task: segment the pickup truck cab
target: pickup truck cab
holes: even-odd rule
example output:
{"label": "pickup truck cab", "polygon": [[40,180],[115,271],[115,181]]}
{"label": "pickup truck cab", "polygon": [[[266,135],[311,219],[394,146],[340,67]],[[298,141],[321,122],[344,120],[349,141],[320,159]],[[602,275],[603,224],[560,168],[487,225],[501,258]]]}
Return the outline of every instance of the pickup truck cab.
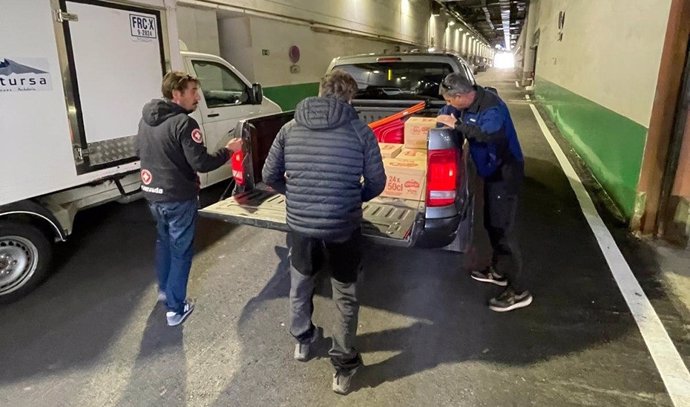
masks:
{"label": "pickup truck cab", "polygon": [[[459,145],[451,129],[437,128],[429,131],[427,142],[427,173],[426,190],[421,200],[412,200],[380,197],[364,204],[362,232],[365,237],[385,244],[410,247],[444,248],[456,251],[466,251],[471,241],[474,203],[473,194],[474,173],[467,145]],[[362,120],[369,123],[403,110],[423,100],[427,100],[427,108],[418,115],[433,117],[445,103],[437,91],[441,81],[448,73],[459,72],[474,80],[467,64],[457,55],[445,53],[403,53],[382,55],[370,54],[335,58],[327,70],[342,69],[353,75],[360,88],[352,103]],[[245,140],[243,153],[234,156],[232,161],[236,184],[235,195],[201,210],[202,216],[265,228],[288,231],[285,216],[285,197],[277,194],[262,182],[261,171],[269,150],[280,128],[294,117],[293,111],[241,120],[235,132]]]}
{"label": "pickup truck cab", "polygon": [[[201,96],[198,108],[191,116],[197,120],[203,130],[204,142],[210,152],[214,152],[226,145],[240,119],[280,112],[281,108],[274,102],[263,96],[263,92],[260,84],[248,81],[246,77],[232,65],[220,57],[214,55],[185,51],[181,51],[184,66],[184,70],[196,76],[201,82],[200,89]],[[223,181],[232,177],[230,166],[223,166],[211,172],[199,175],[202,188]]]}

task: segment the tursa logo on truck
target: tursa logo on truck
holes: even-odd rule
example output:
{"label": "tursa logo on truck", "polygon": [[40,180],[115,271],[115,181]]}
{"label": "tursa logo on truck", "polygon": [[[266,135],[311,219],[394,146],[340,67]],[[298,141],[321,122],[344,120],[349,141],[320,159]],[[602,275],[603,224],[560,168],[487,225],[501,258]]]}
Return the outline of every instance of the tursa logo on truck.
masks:
{"label": "tursa logo on truck", "polygon": [[52,89],[50,73],[47,71],[49,65],[46,59],[36,58],[21,58],[22,63],[6,58],[0,58],[0,92],[42,91]]}
{"label": "tursa logo on truck", "polygon": [[143,15],[135,14],[129,14],[129,18],[131,34],[132,36],[142,38],[157,39],[157,33],[156,18],[152,16]]}

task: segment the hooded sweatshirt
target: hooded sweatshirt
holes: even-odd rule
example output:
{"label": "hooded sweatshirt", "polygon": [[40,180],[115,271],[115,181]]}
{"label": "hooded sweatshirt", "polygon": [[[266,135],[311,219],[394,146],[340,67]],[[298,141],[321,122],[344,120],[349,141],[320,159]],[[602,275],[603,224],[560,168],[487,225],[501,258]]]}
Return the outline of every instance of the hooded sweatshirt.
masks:
{"label": "hooded sweatshirt", "polygon": [[287,223],[291,230],[300,234],[329,241],[345,241],[360,227],[362,216],[362,202],[371,200],[384,190],[386,179],[379,147],[371,129],[359,119],[356,110],[348,103],[329,97],[310,97],[297,104],[294,120],[283,126],[274,141],[262,171],[263,181],[276,190],[286,195],[287,207]]}
{"label": "hooded sweatshirt", "polygon": [[137,148],[141,163],[142,190],[147,200],[153,202],[171,202],[197,199],[200,183],[196,172],[207,172],[217,169],[229,160],[230,151],[223,148],[212,155],[208,154],[203,141],[203,135],[197,122],[187,115],[190,113],[177,104],[165,99],[155,99],[145,105],[142,112],[137,139]]}

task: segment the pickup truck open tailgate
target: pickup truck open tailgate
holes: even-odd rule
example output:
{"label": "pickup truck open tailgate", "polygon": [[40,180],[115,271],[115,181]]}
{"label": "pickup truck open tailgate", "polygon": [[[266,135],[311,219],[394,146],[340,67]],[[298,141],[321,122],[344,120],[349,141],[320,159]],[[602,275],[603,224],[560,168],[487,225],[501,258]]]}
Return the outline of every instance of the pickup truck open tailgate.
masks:
{"label": "pickup truck open tailgate", "polygon": [[[258,189],[253,189],[218,202],[200,210],[200,214],[205,217],[217,219],[230,223],[249,225],[264,228],[285,231],[289,230],[286,223],[286,210],[285,197],[274,192]],[[417,217],[423,210],[422,203],[418,201],[401,200],[397,199],[378,198],[363,205],[363,214],[362,231],[363,235],[372,238],[396,241],[400,244],[409,243],[413,235],[412,231]]]}

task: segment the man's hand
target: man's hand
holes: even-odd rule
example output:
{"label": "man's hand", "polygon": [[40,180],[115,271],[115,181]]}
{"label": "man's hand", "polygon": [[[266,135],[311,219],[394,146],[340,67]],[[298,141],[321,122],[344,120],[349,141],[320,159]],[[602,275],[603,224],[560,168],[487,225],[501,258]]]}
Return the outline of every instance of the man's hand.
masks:
{"label": "man's hand", "polygon": [[456,124],[457,120],[457,118],[452,114],[450,115],[441,115],[437,116],[436,120],[437,122],[449,127],[454,128]]}
{"label": "man's hand", "polygon": [[454,129],[460,132],[465,138],[474,140],[482,142],[486,141],[484,136],[479,126],[463,123],[454,116],[454,114],[450,115],[441,115],[437,116],[436,121]]}
{"label": "man's hand", "polygon": [[241,138],[235,138],[233,139],[232,139],[227,143],[226,148],[227,149],[234,153],[234,152],[239,151],[242,149],[243,142]]}

